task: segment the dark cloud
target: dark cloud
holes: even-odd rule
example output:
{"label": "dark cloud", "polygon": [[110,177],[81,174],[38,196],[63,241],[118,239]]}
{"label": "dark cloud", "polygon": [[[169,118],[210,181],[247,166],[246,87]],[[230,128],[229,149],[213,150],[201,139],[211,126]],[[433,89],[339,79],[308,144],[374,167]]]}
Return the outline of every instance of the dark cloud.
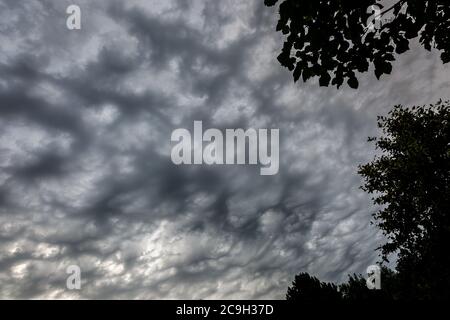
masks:
{"label": "dark cloud", "polygon": [[[21,2],[0,0],[0,221],[0,298],[283,298],[287,286],[296,272],[307,271],[328,280],[342,281],[348,273],[361,272],[378,259],[375,249],[384,239],[369,222],[373,208],[367,195],[357,188],[362,183],[356,173],[358,164],[369,161],[375,154],[366,139],[376,133],[376,115],[385,113],[395,104],[425,104],[448,96],[448,66],[441,67],[437,54],[414,49],[400,58],[391,76],[379,82],[369,76],[362,76],[359,90],[320,88],[314,83],[293,85],[289,72],[280,67],[275,58],[282,42],[274,31],[276,13],[263,6],[263,1],[162,1],[149,3],[142,1],[78,1],[82,11],[82,31],[70,31],[65,28],[65,10],[71,1],[47,1]],[[227,128],[280,128],[280,172],[274,176],[260,176],[256,166],[174,166],[170,159],[170,134],[176,128],[192,128],[194,120],[203,120],[204,127]],[[77,263],[82,269],[82,291],[66,290],[66,267]]]}

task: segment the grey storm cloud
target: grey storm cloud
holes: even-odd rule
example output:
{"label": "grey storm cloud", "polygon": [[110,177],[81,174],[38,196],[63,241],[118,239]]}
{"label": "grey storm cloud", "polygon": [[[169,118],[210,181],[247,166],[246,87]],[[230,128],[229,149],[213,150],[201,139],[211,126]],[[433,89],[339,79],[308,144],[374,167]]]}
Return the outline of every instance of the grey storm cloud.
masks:
{"label": "grey storm cloud", "polygon": [[[390,76],[378,81],[370,74],[361,75],[360,90],[321,88],[316,83],[294,84],[288,71],[280,67],[276,59],[282,40],[274,30],[277,16],[275,9],[264,7],[262,0],[246,1],[16,1],[0,0],[0,298],[187,298],[192,299],[230,298],[281,299],[296,272],[306,271],[327,280],[343,281],[349,273],[364,272],[367,266],[378,260],[376,249],[384,238],[370,223],[373,207],[368,196],[359,189],[362,180],[356,173],[358,164],[370,161],[375,154],[366,137],[377,135],[376,116],[387,113],[394,104],[417,105],[431,103],[441,98],[449,98],[449,66],[442,66],[438,54],[417,48],[399,57]],[[255,166],[175,166],[170,160],[170,133],[177,128],[192,128],[194,120],[202,120],[204,127],[225,128],[280,128],[280,172],[273,176],[261,176]],[[82,272],[82,289],[76,292],[66,289],[66,267],[79,264]],[[82,30],[66,29],[66,8],[73,2],[82,8]]]}

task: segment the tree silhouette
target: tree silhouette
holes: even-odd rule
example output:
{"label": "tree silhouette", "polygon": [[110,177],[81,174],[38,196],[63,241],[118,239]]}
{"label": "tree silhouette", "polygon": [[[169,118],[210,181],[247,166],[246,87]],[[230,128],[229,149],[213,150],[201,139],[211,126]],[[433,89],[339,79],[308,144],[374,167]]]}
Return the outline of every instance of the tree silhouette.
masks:
{"label": "tree silhouette", "polygon": [[341,301],[341,295],[338,290],[338,288],[335,284],[331,283],[322,282],[315,277],[310,276],[308,273],[301,273],[296,275],[291,287],[289,287],[286,295],[286,299],[290,301],[315,302],[313,301]]}
{"label": "tree silhouette", "polygon": [[381,289],[377,290],[370,289],[367,287],[366,280],[362,275],[349,275],[348,282],[339,285],[339,290],[344,300],[349,301],[387,301],[395,299],[399,297],[398,273],[391,270],[385,266],[381,266],[381,274],[382,284]]}
{"label": "tree silhouette", "polygon": [[304,303],[321,301],[334,302],[357,301],[389,301],[398,298],[400,294],[398,282],[398,274],[384,266],[381,266],[381,273],[383,284],[381,290],[374,290],[368,289],[365,278],[361,275],[349,275],[347,282],[339,285],[332,283],[323,282],[307,273],[301,273],[296,276],[290,288],[289,286],[286,296],[287,301]]}
{"label": "tree silhouette", "polygon": [[381,246],[383,258],[394,252],[398,253],[397,268],[402,289],[402,298],[445,299],[450,298],[450,131],[450,102],[439,102],[433,106],[408,109],[396,105],[387,117],[378,117],[378,125],[384,135],[379,138],[370,138],[381,152],[372,162],[360,167],[359,172],[366,180],[362,189],[374,195],[374,203],[381,206],[381,210],[374,214],[378,226],[388,238],[387,243]]}
{"label": "tree silhouette", "polygon": [[394,252],[398,254],[396,272],[382,266],[381,271],[381,290],[369,290],[366,285],[366,280],[360,275],[349,276],[348,282],[338,285],[322,282],[306,273],[300,273],[289,288],[286,296],[288,300],[301,301],[357,301],[418,300],[450,300],[450,113],[450,101],[440,101],[435,105],[407,108],[396,105],[387,117],[378,117],[378,125],[382,132],[381,138],[368,138],[374,142],[380,153],[372,162],[359,167],[359,172],[364,178],[363,190],[374,195],[373,201],[382,208],[374,214],[376,223],[386,236],[388,241],[380,247],[383,259],[387,261],[388,255]]}
{"label": "tree silhouette", "polygon": [[[443,63],[450,62],[450,8],[448,0],[401,0],[388,8],[383,8],[379,15],[374,16],[374,6],[383,7],[374,0],[282,0],[279,6],[279,18],[276,30],[282,32],[286,37],[282,50],[278,57],[279,62],[293,72],[294,82],[301,78],[305,82],[315,76],[319,77],[320,86],[336,85],[338,89],[346,79],[351,88],[358,89],[359,83],[355,72],[367,72],[371,63],[374,67],[374,73],[378,79],[384,74],[390,74],[392,70],[391,62],[395,60],[395,54],[401,54],[409,50],[410,40],[419,36],[420,43],[429,51],[433,47],[440,51]],[[392,15],[391,19],[378,28],[369,27],[388,15]],[[266,6],[274,6],[279,0],[264,0]]]}

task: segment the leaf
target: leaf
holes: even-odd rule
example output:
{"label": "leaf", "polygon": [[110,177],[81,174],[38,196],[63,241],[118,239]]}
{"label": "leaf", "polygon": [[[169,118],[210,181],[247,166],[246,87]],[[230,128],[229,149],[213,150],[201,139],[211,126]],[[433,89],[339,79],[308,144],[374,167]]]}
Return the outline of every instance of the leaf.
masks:
{"label": "leaf", "polygon": [[300,63],[297,63],[297,64],[295,68],[293,73],[294,81],[295,82],[297,82],[301,75],[302,71],[302,67]]}
{"label": "leaf", "polygon": [[264,0],[264,4],[269,7],[272,6],[274,6],[278,0]]}
{"label": "leaf", "polygon": [[369,64],[366,59],[359,59],[357,65],[357,70],[360,72],[364,72],[368,71],[369,65]]}
{"label": "leaf", "polygon": [[385,55],[384,54],[384,59],[387,61],[395,61],[395,59],[393,55],[389,53]]}
{"label": "leaf", "polygon": [[312,73],[310,69],[309,68],[305,68],[303,71],[302,76],[304,82],[306,82],[308,79],[312,77]]}
{"label": "leaf", "polygon": [[450,62],[450,52],[443,52],[441,55],[441,59],[443,62],[445,64],[449,62]]}
{"label": "leaf", "polygon": [[319,79],[319,85],[321,86],[325,86],[325,87],[329,85],[331,78],[331,77],[328,72],[325,72],[324,74],[323,72]]}
{"label": "leaf", "polygon": [[383,73],[382,60],[381,60],[377,58],[374,60],[375,70],[374,69],[375,76],[377,77],[378,81]]}
{"label": "leaf", "polygon": [[392,71],[392,67],[391,63],[385,61],[379,58],[378,58],[374,60],[375,68],[375,74],[378,80],[384,74],[390,74]]}
{"label": "leaf", "polygon": [[383,72],[386,74],[391,74],[392,70],[392,64],[387,62],[383,63]]}
{"label": "leaf", "polygon": [[332,81],[332,85],[336,85],[338,89],[341,86],[344,80],[343,76],[341,75],[336,75],[336,76]]}
{"label": "leaf", "polygon": [[397,54],[401,54],[409,50],[409,41],[405,39],[401,39],[397,44],[396,49],[397,50],[395,50]]}
{"label": "leaf", "polygon": [[287,67],[291,72],[294,68],[295,58],[290,57],[289,52],[283,50],[281,54],[277,57],[278,61],[280,62],[282,66]]}
{"label": "leaf", "polygon": [[357,89],[359,85],[359,83],[356,77],[355,76],[351,76],[348,80],[347,82],[349,86],[353,89]]}

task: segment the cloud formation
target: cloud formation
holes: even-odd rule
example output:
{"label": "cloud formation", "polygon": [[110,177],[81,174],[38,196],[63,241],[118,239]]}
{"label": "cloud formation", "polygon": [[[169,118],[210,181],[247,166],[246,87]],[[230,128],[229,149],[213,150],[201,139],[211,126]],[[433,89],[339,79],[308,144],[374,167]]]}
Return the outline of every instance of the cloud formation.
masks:
{"label": "cloud formation", "polygon": [[[281,299],[296,272],[307,271],[326,280],[343,281],[348,273],[361,272],[378,259],[375,249],[384,239],[369,222],[373,207],[368,196],[358,189],[362,179],[356,174],[357,165],[371,160],[375,152],[366,138],[377,134],[376,115],[387,113],[394,104],[419,105],[449,97],[449,66],[442,66],[438,54],[425,52],[418,48],[399,57],[392,75],[379,81],[369,75],[361,77],[360,90],[321,88],[315,83],[293,84],[290,73],[279,66],[276,57],[283,40],[274,31],[277,16],[274,9],[264,7],[262,0],[190,1],[76,1],[82,11],[82,30],[67,30],[65,9],[74,1],[24,1],[0,0],[0,222],[0,298],[160,298],[219,299],[224,298]],[[255,166],[174,166],[170,159],[170,134],[176,128],[191,128],[194,120],[202,120],[205,126],[217,128],[280,128],[280,172],[274,176],[261,176]],[[82,271],[82,290],[73,292],[66,289],[66,266],[78,264]]]}

